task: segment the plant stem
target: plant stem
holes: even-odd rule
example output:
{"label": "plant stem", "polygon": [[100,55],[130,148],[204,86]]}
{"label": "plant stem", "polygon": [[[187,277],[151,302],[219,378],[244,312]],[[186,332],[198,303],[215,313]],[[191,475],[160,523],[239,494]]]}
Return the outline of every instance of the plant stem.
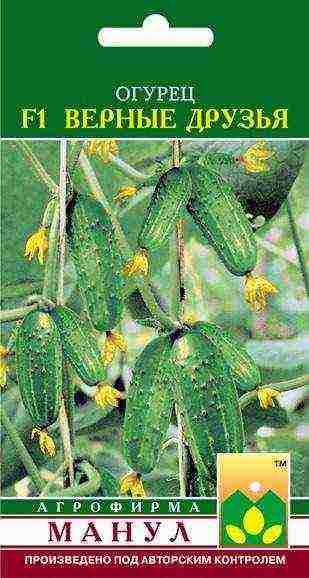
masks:
{"label": "plant stem", "polygon": [[305,288],[308,299],[309,299],[309,273],[306,265],[304,253],[301,241],[298,232],[296,222],[294,218],[293,211],[291,205],[290,199],[288,197],[286,203],[288,217],[291,230],[298,257],[300,268],[302,275]]}
{"label": "plant stem", "polygon": [[64,454],[65,458],[65,462],[68,468],[69,478],[69,485],[72,486],[74,485],[74,467],[72,454],[71,447],[71,442],[69,424],[64,399],[62,398],[59,414],[59,428],[62,441]]}
{"label": "plant stem", "polygon": [[80,380],[78,380],[77,386],[80,391],[82,391],[85,395],[91,399],[93,398],[93,386],[90,386],[86,384]]}
{"label": "plant stem", "polygon": [[[102,205],[110,218],[114,228],[124,260],[127,260],[131,258],[133,253],[126,239],[125,235],[113,209],[112,208],[103,192],[95,173],[85,153],[82,151],[80,155],[80,164],[93,195]],[[179,326],[179,322],[171,318],[160,306],[155,298],[148,280],[140,276],[137,276],[135,281],[149,310],[152,314],[166,330],[172,330]]]}
{"label": "plant stem", "polygon": [[49,242],[48,253],[45,268],[42,296],[51,300],[55,302],[57,294],[58,288],[57,280],[58,278],[58,257],[59,247],[58,242],[59,220],[59,204],[57,204],[54,210],[54,213],[49,233]]}
{"label": "plant stem", "polygon": [[74,421],[75,415],[75,400],[74,396],[75,392],[75,383],[72,372],[71,368],[68,364],[64,364],[63,387],[63,393],[66,410],[68,418],[69,429],[70,433],[71,446],[74,447],[75,439]]}
{"label": "plant stem", "polygon": [[6,310],[0,312],[0,322],[2,323],[15,321],[21,319],[31,311],[37,309],[38,305],[37,303],[32,305],[24,306],[17,308]]}
{"label": "plant stem", "polygon": [[[64,274],[66,246],[66,197],[67,175],[67,141],[61,138],[60,145],[60,162],[59,197],[59,237],[58,241],[59,253],[58,281],[57,305],[64,305]],[[59,425],[63,446],[65,458],[68,467],[70,487],[74,484],[74,467],[71,446],[74,436],[74,432],[70,430],[69,424],[73,424],[74,416],[68,416],[67,413],[72,407],[72,399],[65,400],[63,396],[59,414]],[[66,387],[66,393],[71,399],[72,393],[72,388]],[[64,379],[68,378],[64,368]]]}
{"label": "plant stem", "polygon": [[[69,171],[70,177],[73,178],[76,169],[79,162],[79,157],[84,145],[84,140],[79,141],[75,142],[71,145],[71,155],[73,156],[73,160],[70,162]],[[74,157],[73,155],[74,152]]]}
{"label": "plant stem", "polygon": [[[184,283],[185,271],[185,258],[184,235],[184,220],[179,220],[176,225],[175,233],[176,235],[177,263],[177,272],[178,294],[178,312],[177,317],[181,322],[183,321],[186,296],[186,292]],[[172,164],[175,168],[180,166],[181,150],[181,144],[179,140],[175,139],[172,144]]]}
{"label": "plant stem", "polygon": [[34,282],[30,281],[28,282],[22,282],[18,284],[14,284],[7,285],[2,288],[1,299],[2,302],[9,299],[18,298],[23,298],[36,292],[41,292],[42,286],[42,282],[38,281]]}
{"label": "plant stem", "polygon": [[139,203],[148,197],[149,197],[153,190],[153,188],[151,187],[145,187],[143,191],[135,195],[130,202],[126,203],[126,205],[118,209],[117,213],[117,217],[120,219],[121,218],[131,210],[135,208]]}
{"label": "plant stem", "polygon": [[45,184],[50,191],[55,192],[58,190],[58,186],[53,179],[52,179],[31,149],[29,145],[22,139],[17,139],[16,143],[19,147],[23,153],[26,159],[31,165],[39,179]]}
{"label": "plant stem", "polygon": [[178,432],[178,459],[179,481],[180,497],[187,497],[187,453],[185,444],[183,442],[183,427],[180,414],[176,405],[177,426]]}
{"label": "plant stem", "polygon": [[177,258],[178,272],[177,276],[178,280],[179,304],[178,313],[177,317],[182,323],[184,316],[184,312],[186,296],[186,291],[184,283],[185,265],[185,259],[184,236],[184,224],[183,220],[179,220],[176,226],[176,241],[178,260]]}
{"label": "plant stem", "polygon": [[[180,496],[187,496],[193,495],[194,475],[194,463],[187,445],[185,442],[185,433],[180,413],[176,403],[176,409],[178,433],[178,456],[179,474]],[[184,235],[184,225],[183,220],[179,220],[175,227],[177,268],[176,275],[177,311],[177,318],[181,324],[184,318],[185,308],[186,293],[184,280],[185,276],[185,258]],[[175,138],[172,142],[172,166],[176,167],[180,167],[181,149],[181,141]]]}
{"label": "plant stem", "polygon": [[[275,383],[273,384],[271,383],[263,385],[260,389],[270,388],[278,390],[278,392],[282,393],[286,391],[297,389],[308,384],[309,384],[309,374],[305,374],[297,378],[291,380]],[[258,395],[258,390],[256,389],[242,395],[239,399],[239,403],[242,410],[249,405],[253,401],[257,399]]]}
{"label": "plant stem", "polygon": [[[176,277],[177,317],[181,323],[183,321],[186,293],[184,284],[185,268],[185,260],[184,237],[184,224],[183,220],[179,220],[176,225],[175,229],[176,245],[176,254],[177,264]],[[172,142],[172,167],[180,167],[181,149],[181,145],[180,140],[174,139]]]}
{"label": "plant stem", "polygon": [[59,197],[59,258],[58,281],[58,287],[57,302],[60,306],[64,304],[64,297],[63,293],[64,287],[64,274],[65,262],[66,240],[66,190],[67,168],[67,144],[65,139],[61,139],[60,144],[60,174]]}
{"label": "plant stem", "polygon": [[15,309],[7,310],[0,312],[0,322],[10,322],[19,319],[21,319],[31,311],[36,309],[41,306],[48,308],[54,308],[54,303],[50,300],[43,296],[34,294],[28,297],[26,301],[25,305]]}
{"label": "plant stem", "polygon": [[189,449],[184,440],[184,430],[181,418],[177,408],[176,406],[177,425],[178,433],[177,442],[178,440],[178,457],[179,477],[180,497],[193,496],[194,494],[194,480],[196,476],[196,469],[191,455]]}
{"label": "plant stem", "polygon": [[[16,298],[28,298],[26,297],[32,295],[35,293],[41,295],[43,286],[43,281],[37,281],[33,282],[29,281],[29,282],[20,283],[16,285],[8,285],[2,288],[1,301]],[[64,278],[65,284],[72,284],[76,278],[72,274],[66,272]]]}
{"label": "plant stem", "polygon": [[39,495],[39,497],[47,497],[50,493],[50,491],[53,487],[56,481],[59,479],[63,472],[65,465],[66,464],[62,463],[55,473],[53,479],[48,481]]}
{"label": "plant stem", "polygon": [[150,179],[154,177],[151,175],[144,174],[138,171],[134,168],[132,167],[120,158],[110,153],[109,154],[109,158],[111,162],[125,174],[128,176],[133,178],[139,181],[145,182]]}
{"label": "plant stem", "polygon": [[3,407],[1,407],[1,423],[6,431],[9,438],[15,450],[28,473],[38,493],[42,491],[44,487],[44,483],[41,477],[38,469],[33,460],[22,441],[16,429],[11,422],[6,413]]}

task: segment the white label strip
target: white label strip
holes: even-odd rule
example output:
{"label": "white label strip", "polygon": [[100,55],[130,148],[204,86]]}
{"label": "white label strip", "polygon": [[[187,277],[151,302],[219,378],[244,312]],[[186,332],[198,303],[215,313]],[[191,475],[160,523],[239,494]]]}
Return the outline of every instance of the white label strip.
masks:
{"label": "white label strip", "polygon": [[[119,518],[115,519],[107,518],[72,518],[36,519],[1,518],[0,523],[0,544],[6,546],[76,546],[80,545],[85,546],[162,546],[168,547],[175,546],[191,546],[195,547],[206,546],[216,546],[217,540],[218,523],[216,519],[198,518],[130,518]],[[289,523],[289,543],[293,546],[309,546],[309,518],[291,519]]]}

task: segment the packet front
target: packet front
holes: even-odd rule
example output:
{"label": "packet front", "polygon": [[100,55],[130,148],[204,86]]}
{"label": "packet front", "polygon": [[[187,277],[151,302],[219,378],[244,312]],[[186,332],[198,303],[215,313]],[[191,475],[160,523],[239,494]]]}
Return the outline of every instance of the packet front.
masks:
{"label": "packet front", "polygon": [[280,2],[260,2],[253,17],[246,4],[176,6],[174,2],[155,3],[151,10],[142,0],[121,8],[93,0],[87,8],[69,1],[42,8],[36,1],[29,6],[2,0],[2,75],[1,144],[2,294],[0,366],[2,439],[1,558],[3,577],[53,575],[79,576],[85,568],[94,576],[103,573],[154,572],[182,574],[185,566],[198,575],[208,570],[213,575],[305,575],[308,552],[308,311],[309,289],[308,262],[308,90],[303,81],[308,50],[305,5],[283,10]]}

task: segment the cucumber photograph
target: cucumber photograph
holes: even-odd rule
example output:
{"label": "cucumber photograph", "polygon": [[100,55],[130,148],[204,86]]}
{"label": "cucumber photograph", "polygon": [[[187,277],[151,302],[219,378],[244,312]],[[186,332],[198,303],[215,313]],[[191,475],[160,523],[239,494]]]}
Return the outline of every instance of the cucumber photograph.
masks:
{"label": "cucumber photograph", "polygon": [[217,493],[217,454],[252,452],[289,452],[291,457],[291,496],[302,497],[309,495],[309,145],[305,140],[118,139],[50,140],[7,139],[2,142],[2,221],[0,386],[1,398],[1,485],[3,497],[114,497],[121,498],[212,497]]}

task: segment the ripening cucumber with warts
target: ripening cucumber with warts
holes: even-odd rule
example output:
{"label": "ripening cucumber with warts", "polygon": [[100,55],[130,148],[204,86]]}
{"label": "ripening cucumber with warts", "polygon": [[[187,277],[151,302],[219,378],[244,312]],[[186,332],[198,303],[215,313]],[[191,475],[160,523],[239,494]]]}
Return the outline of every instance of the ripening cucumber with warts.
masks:
{"label": "ripening cucumber with warts", "polygon": [[199,322],[193,325],[193,331],[203,336],[208,341],[213,344],[222,357],[224,365],[228,368],[237,387],[244,391],[249,391],[258,387],[261,382],[261,374],[259,369],[252,357],[248,353],[243,345],[236,340],[228,331],[224,330],[212,323]]}
{"label": "ripening cucumber with warts", "polygon": [[143,225],[138,237],[138,246],[143,249],[150,251],[156,250],[168,240],[174,231],[176,223],[180,219],[192,193],[192,181],[190,173],[186,168],[180,167],[173,167],[161,176],[156,186],[147,209]]}
{"label": "ripening cucumber with warts", "polygon": [[122,274],[122,262],[117,240],[112,222],[103,206],[97,201],[89,197],[75,194],[68,207],[67,233],[69,246],[76,268],[79,287],[83,302],[93,327],[100,332],[113,329],[121,319],[124,306],[124,280]]}
{"label": "ripening cucumber with warts", "polygon": [[59,412],[62,386],[62,349],[60,336],[56,325],[49,314],[35,309],[26,315],[18,330],[16,340],[16,364],[19,388],[23,403],[35,428],[44,429],[51,425],[57,420]]}
{"label": "ripening cucumber with warts", "polygon": [[171,362],[172,342],[170,336],[162,336],[151,341],[142,352],[136,362],[127,396],[123,438],[124,454],[129,466],[138,473],[147,474],[153,470],[159,458],[161,445],[166,435],[170,420],[173,403],[172,388],[174,381],[174,368]]}
{"label": "ripening cucumber with warts", "polygon": [[248,219],[243,209],[230,186],[213,170],[208,170],[197,165],[192,165],[191,169],[193,188],[193,193],[187,206],[189,212],[198,226],[203,237],[210,243],[225,266],[233,275],[244,276],[255,268],[257,260],[257,246],[255,237]]}
{"label": "ripening cucumber with warts", "polygon": [[175,399],[192,457],[196,465],[200,479],[215,485],[216,481],[216,459],[217,453],[232,453],[244,451],[245,443],[243,423],[235,384],[224,363],[222,356],[211,342],[206,342],[204,338],[196,333],[190,331],[176,343],[174,357],[179,377],[175,381]]}
{"label": "ripening cucumber with warts", "polygon": [[87,326],[76,313],[67,307],[58,305],[49,312],[58,328],[61,338],[64,356],[71,364],[82,381],[91,386],[105,380],[106,376],[106,371],[101,361],[101,354],[96,339]]}

